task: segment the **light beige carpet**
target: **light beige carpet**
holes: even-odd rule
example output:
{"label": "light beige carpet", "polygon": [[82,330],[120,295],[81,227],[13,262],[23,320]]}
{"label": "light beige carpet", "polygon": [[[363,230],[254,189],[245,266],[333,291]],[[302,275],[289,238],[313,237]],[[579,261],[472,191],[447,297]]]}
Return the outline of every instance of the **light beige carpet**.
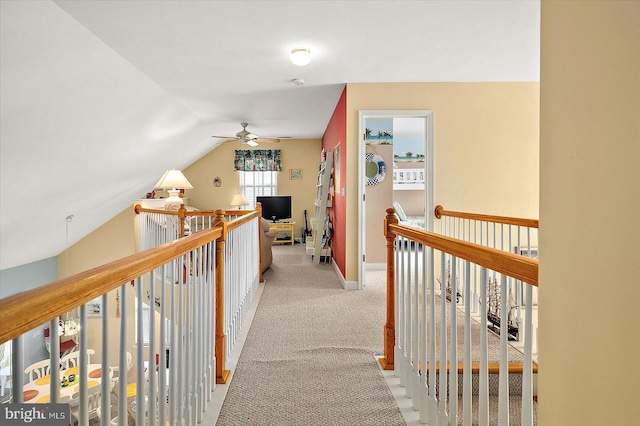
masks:
{"label": "light beige carpet", "polygon": [[218,425],[306,425],[405,425],[404,420],[377,365],[375,356],[381,355],[385,307],[385,293],[376,287],[358,291],[344,291],[332,265],[313,265],[302,245],[273,246],[274,262],[264,276],[267,281],[250,330],[217,422]]}

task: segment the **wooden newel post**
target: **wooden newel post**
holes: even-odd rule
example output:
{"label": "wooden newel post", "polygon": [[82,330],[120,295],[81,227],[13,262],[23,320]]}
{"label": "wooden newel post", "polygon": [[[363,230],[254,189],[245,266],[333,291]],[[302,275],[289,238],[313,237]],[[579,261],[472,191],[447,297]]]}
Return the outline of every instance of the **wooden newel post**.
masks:
{"label": "wooden newel post", "polygon": [[231,371],[225,370],[226,360],[226,337],[224,333],[224,256],[227,231],[227,227],[224,215],[224,210],[215,210],[215,215],[213,226],[222,228],[222,234],[216,243],[216,269],[215,273],[216,283],[216,307],[215,330],[216,377],[216,384],[225,384],[229,377]]}
{"label": "wooden newel post", "polygon": [[395,235],[390,230],[389,226],[398,222],[395,209],[390,208],[386,210],[387,215],[384,221],[384,234],[386,238],[387,260],[387,274],[386,323],[384,327],[384,338],[383,342],[384,350],[384,356],[379,361],[384,370],[394,370],[395,325]]}
{"label": "wooden newel post", "polygon": [[181,204],[178,210],[178,218],[180,226],[179,227],[179,233],[180,231],[179,237],[181,238],[185,236],[185,227],[186,211],[187,211],[184,204]]}
{"label": "wooden newel post", "polygon": [[261,223],[262,214],[262,210],[261,203],[257,201],[256,206],[256,210],[258,213],[258,240],[259,262],[259,282],[263,284],[264,280],[262,274],[262,266],[263,262],[262,255],[262,245],[263,233]]}

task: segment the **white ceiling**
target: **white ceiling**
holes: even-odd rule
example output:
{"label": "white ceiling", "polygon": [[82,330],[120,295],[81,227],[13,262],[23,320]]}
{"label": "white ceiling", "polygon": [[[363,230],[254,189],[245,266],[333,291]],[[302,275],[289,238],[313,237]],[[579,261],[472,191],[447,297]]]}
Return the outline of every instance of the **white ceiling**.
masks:
{"label": "white ceiling", "polygon": [[[131,199],[143,196],[167,168],[185,168],[224,141],[210,138],[211,134],[233,135],[240,130],[240,121],[250,122],[248,130],[265,137],[321,138],[346,82],[539,81],[539,1],[61,1],[0,1],[1,227],[0,270],[57,255],[66,248],[65,217],[74,214],[68,238],[71,245],[132,204]],[[287,58],[292,47],[309,46],[314,57],[307,67],[296,67]],[[307,84],[297,87],[290,80],[302,77]]]}

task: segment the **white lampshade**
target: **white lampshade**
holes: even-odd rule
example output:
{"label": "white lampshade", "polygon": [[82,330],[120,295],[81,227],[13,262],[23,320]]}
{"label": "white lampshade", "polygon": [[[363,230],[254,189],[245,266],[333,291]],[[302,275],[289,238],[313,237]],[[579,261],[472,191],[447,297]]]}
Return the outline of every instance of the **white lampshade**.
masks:
{"label": "white lampshade", "polygon": [[311,56],[310,49],[306,48],[296,48],[291,50],[291,59],[292,63],[298,66],[304,66],[308,64],[311,60]]}
{"label": "white lampshade", "polygon": [[230,205],[233,206],[237,206],[239,207],[247,205],[248,203],[246,199],[242,193],[236,193],[233,197],[231,202]]}
{"label": "white lampshade", "polygon": [[180,170],[170,169],[172,170],[167,170],[154,187],[156,189],[192,189],[193,187]]}
{"label": "white lampshade", "polygon": [[180,170],[170,169],[172,170],[167,170],[154,187],[156,189],[167,189],[169,193],[169,197],[165,201],[165,209],[172,210],[178,210],[183,203],[183,201],[178,195],[180,189],[192,189],[193,187]]}

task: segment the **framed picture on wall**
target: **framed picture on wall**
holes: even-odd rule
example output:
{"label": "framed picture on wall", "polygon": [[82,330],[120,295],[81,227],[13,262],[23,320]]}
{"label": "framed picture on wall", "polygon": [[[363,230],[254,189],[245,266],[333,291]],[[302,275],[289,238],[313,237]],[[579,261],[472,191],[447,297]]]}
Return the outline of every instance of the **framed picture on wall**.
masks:
{"label": "framed picture on wall", "polygon": [[87,303],[87,316],[93,317],[97,317],[101,316],[102,312],[101,305],[101,297],[99,297],[92,300]]}
{"label": "framed picture on wall", "polygon": [[290,169],[290,179],[293,180],[302,180],[303,178],[303,170],[301,169]]}

